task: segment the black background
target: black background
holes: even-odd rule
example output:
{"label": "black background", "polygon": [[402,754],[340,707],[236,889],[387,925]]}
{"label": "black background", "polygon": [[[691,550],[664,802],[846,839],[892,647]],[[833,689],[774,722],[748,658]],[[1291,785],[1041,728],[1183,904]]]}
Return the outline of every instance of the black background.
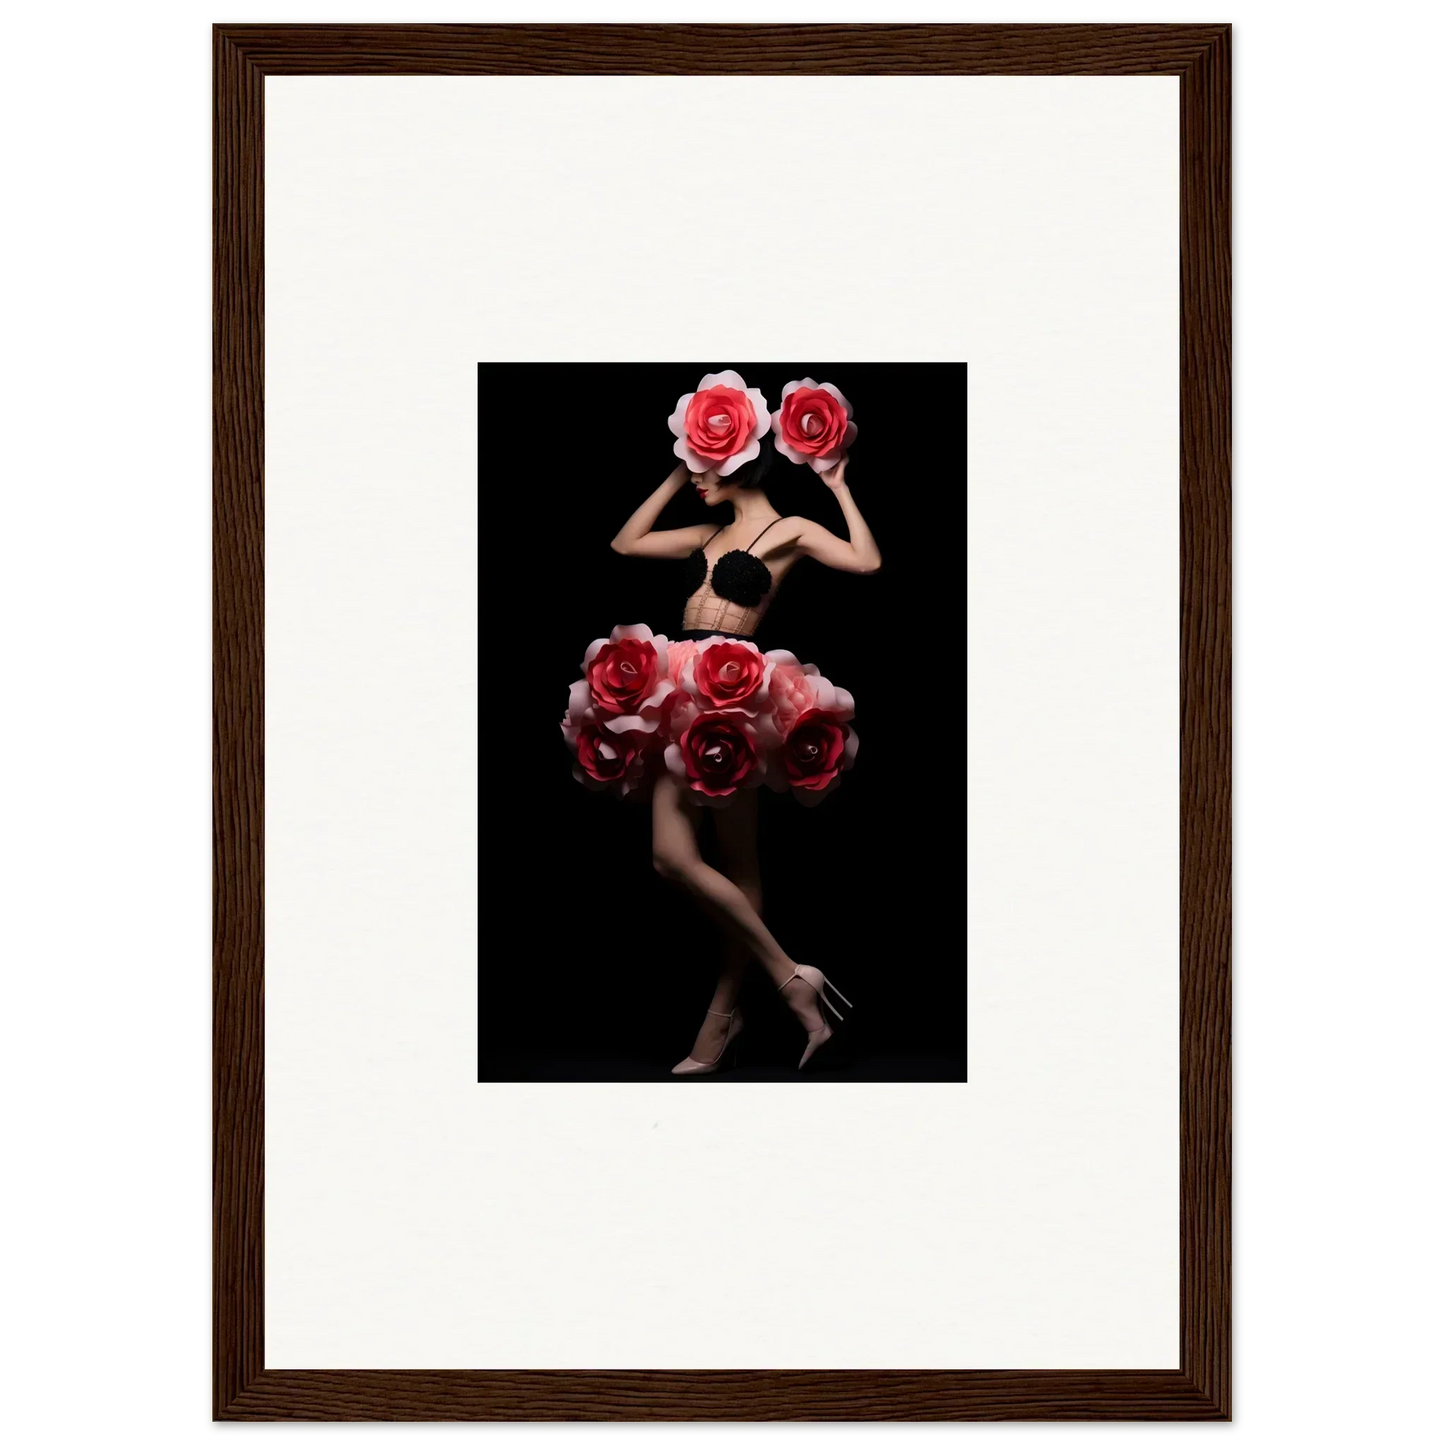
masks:
{"label": "black background", "polygon": [[[706,372],[734,368],[776,408],[785,383],[806,376],[836,384],[852,403],[859,430],[846,480],[882,551],[879,573],[856,577],[803,558],[782,585],[756,636],[762,649],[785,648],[855,695],[858,764],[816,809],[762,789],[760,838],[765,920],[795,961],[820,965],[857,1006],[847,1026],[799,1073],[804,1036],[759,967],[751,969],[742,1005],[747,1024],[738,1068],[696,1080],[960,1080],[966,1077],[965,898],[965,576],[966,368],[960,364],[754,364],[725,361],[681,364],[504,364],[479,366],[481,581],[481,930],[479,1000],[479,1079],[664,1079],[689,1049],[715,983],[721,944],[714,926],[651,869],[649,808],[577,784],[559,725],[586,646],[623,622],[676,636],[686,592],[680,562],[620,557],[608,545],[625,520],[677,464],[666,417]],[[816,474],[779,456],[764,488],[780,514],[807,516],[846,536],[837,500]],[[688,487],[664,509],[657,528],[729,521],[731,508],[707,509]]]}

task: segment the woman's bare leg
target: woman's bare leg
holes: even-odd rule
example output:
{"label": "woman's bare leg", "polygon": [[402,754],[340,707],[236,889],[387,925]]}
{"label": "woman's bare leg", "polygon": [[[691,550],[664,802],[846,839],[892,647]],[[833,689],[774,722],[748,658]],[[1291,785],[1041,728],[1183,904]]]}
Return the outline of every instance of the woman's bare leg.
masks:
{"label": "woman's bare leg", "polygon": [[[680,782],[668,773],[657,779],[653,795],[653,864],[661,876],[685,890],[721,926],[726,940],[735,945],[743,958],[755,957],[780,989],[792,978],[795,965],[763,922],[758,911],[739,884],[705,862],[698,849],[695,829],[697,808]],[[799,980],[784,989],[784,997],[807,1031],[816,1031],[823,1022],[813,990]],[[737,996],[729,990],[741,982],[740,968],[731,986],[720,979],[718,989],[724,999]],[[693,1055],[706,1060],[714,1055],[706,1053]]]}
{"label": "woman's bare leg", "polygon": [[[717,811],[714,816],[720,871],[737,886],[753,911],[762,916],[762,892],[757,847],[758,792],[753,788],[740,793],[728,808]],[[732,1011],[736,1009],[747,968],[753,957],[749,948],[736,936],[725,931],[723,939],[723,958],[716,987],[691,1051],[691,1057],[700,1060],[714,1059],[725,1044]]]}

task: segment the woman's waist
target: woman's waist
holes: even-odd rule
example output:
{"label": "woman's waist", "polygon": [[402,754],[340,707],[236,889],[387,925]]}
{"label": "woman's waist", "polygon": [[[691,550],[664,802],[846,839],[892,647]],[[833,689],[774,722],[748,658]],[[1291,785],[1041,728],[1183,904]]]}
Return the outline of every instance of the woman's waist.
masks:
{"label": "woman's waist", "polygon": [[721,637],[726,639],[755,642],[755,636],[750,633],[734,632],[716,628],[694,628],[681,630],[671,641],[697,641],[712,637]]}

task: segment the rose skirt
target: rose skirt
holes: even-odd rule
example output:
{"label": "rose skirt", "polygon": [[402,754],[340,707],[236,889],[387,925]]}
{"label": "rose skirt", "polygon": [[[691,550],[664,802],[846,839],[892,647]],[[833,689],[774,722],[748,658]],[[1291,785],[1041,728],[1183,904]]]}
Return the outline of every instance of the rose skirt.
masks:
{"label": "rose skirt", "polygon": [[644,625],[623,625],[588,646],[579,679],[572,684],[561,730],[574,759],[574,776],[587,787],[626,795],[665,770],[687,785],[701,804],[724,808],[744,788],[766,785],[812,806],[831,793],[854,763],[858,745],[852,696],[787,651],[762,652],[749,640],[719,635],[671,642]]}

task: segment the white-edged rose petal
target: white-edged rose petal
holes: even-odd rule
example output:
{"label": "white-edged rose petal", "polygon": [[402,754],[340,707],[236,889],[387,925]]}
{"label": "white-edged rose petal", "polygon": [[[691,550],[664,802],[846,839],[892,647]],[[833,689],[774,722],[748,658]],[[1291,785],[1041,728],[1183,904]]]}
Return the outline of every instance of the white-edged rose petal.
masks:
{"label": "white-edged rose petal", "polygon": [[698,390],[703,391],[719,385],[740,391],[747,392],[747,386],[741,375],[733,370],[729,369],[722,372],[705,374],[699,384]]}
{"label": "white-edged rose petal", "polygon": [[695,453],[684,439],[680,438],[674,445],[673,450],[675,455],[695,474],[703,473],[712,469],[714,464]]}
{"label": "white-edged rose petal", "polygon": [[687,393],[680,397],[674,411],[668,419],[668,425],[676,436],[681,437],[685,435],[685,421],[687,408],[696,393]]}
{"label": "white-edged rose petal", "polygon": [[804,454],[799,452],[783,439],[779,423],[774,423],[775,449],[793,464],[806,465],[811,460]]}
{"label": "white-edged rose petal", "polygon": [[754,436],[742,450],[734,454],[716,466],[718,477],[728,476],[745,463],[758,457],[760,453],[760,443],[758,437]]}
{"label": "white-edged rose petal", "polygon": [[755,417],[752,434],[755,439],[759,439],[769,428],[771,424],[771,417],[765,396],[758,388],[748,388],[745,394],[753,406]]}
{"label": "white-edged rose petal", "polygon": [[601,725],[608,730],[617,733],[636,731],[649,733],[657,731],[660,721],[657,717],[647,718],[632,713],[606,718]]}
{"label": "white-edged rose petal", "polygon": [[589,720],[592,707],[591,689],[586,679],[580,679],[570,685],[568,705],[568,717],[576,724]]}

